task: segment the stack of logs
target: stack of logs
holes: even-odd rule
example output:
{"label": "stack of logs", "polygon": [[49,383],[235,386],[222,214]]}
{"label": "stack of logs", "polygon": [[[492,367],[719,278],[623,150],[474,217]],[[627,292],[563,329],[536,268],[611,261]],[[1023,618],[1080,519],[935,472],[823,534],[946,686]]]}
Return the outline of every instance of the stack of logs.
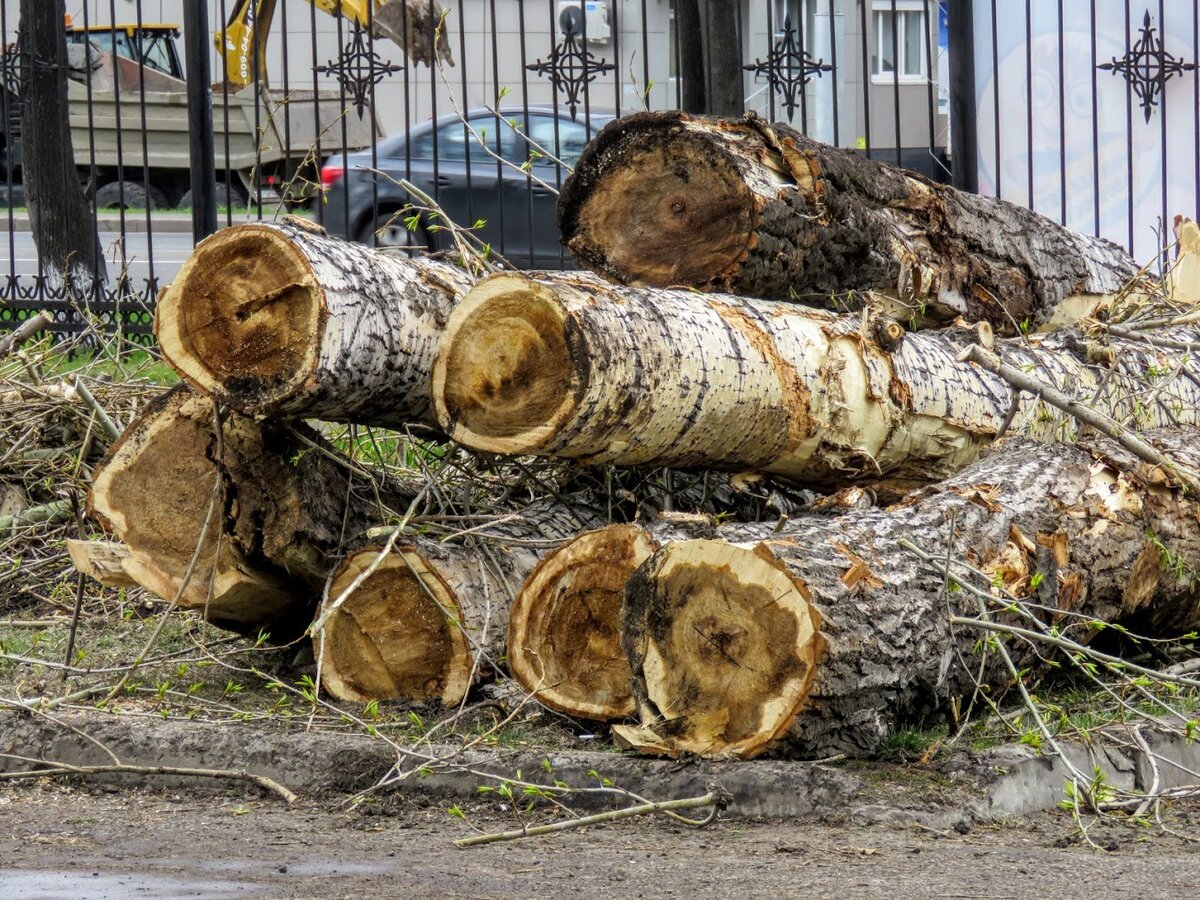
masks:
{"label": "stack of logs", "polygon": [[[90,510],[120,543],[73,547],[79,565],[112,582],[136,583],[225,627],[283,638],[312,634],[325,690],[346,701],[393,697],[458,704],[477,681],[504,667],[547,708],[612,725],[619,743],[650,753],[754,756],[780,743],[799,755],[870,754],[898,723],[948,707],[982,680],[1004,686],[1008,670],[978,657],[979,632],[951,623],[952,615],[979,614],[975,593],[946,591],[946,559],[1029,600],[1051,625],[1085,643],[1096,619],[1167,637],[1200,625],[1200,503],[1188,483],[1200,462],[1200,369],[1190,355],[1200,343],[1194,274],[1200,231],[1184,222],[1179,265],[1160,283],[1145,278],[1121,249],[997,200],[960,193],[752,118],[721,122],[672,113],[636,115],[610,124],[582,156],[558,203],[562,240],[591,272],[470,274],[443,261],[401,258],[338,241],[301,222],[234,226],[203,242],[159,300],[156,329],[162,351],[186,382],[148,407],[115,445],[95,478]],[[657,521],[622,521],[548,497],[490,529],[487,543],[375,528],[382,512],[416,506],[423,486],[367,479],[301,419],[435,429],[473,451],[704,471],[734,491],[782,480],[826,493],[806,509],[763,522],[721,522],[706,498]],[[1115,423],[1104,436],[1011,382],[1012,370],[1065,393]],[[1157,318],[1138,325],[1103,324],[1157,296]],[[1030,645],[1012,643],[1017,665],[1035,670],[1046,662]],[[1159,462],[1120,436],[1132,428],[1149,435]]]}

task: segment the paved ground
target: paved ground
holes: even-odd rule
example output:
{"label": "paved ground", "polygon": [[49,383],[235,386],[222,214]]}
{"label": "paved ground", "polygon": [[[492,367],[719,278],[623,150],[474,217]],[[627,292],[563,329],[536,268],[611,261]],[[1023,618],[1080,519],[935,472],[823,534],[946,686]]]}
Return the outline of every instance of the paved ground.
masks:
{"label": "paved ground", "polygon": [[[721,897],[788,896],[1187,897],[1200,885],[1200,852],[1171,836],[1124,826],[1096,829],[1094,839],[1108,850],[1094,850],[1075,841],[1070,819],[1054,814],[1018,823],[943,834],[920,828],[786,823],[721,823],[701,831],[649,820],[467,850],[456,849],[450,841],[471,831],[437,804],[424,808],[393,798],[350,813],[330,803],[291,809],[257,796],[71,789],[56,783],[0,785],[0,895],[7,897],[79,896],[93,898],[143,896],[268,897],[397,896],[526,897]],[[512,828],[513,820],[493,812],[468,812],[472,822],[493,829]]]}

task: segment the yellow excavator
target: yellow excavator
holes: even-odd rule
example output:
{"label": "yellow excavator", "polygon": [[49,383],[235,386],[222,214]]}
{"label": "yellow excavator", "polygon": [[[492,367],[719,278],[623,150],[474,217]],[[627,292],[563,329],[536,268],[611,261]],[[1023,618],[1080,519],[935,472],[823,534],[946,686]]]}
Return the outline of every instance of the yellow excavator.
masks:
{"label": "yellow excavator", "polygon": [[[410,60],[431,67],[440,60],[453,65],[448,42],[442,26],[445,12],[430,0],[307,0],[313,7],[332,16],[340,16],[371,32],[374,36],[388,39],[404,49]],[[224,81],[231,86],[240,87],[256,82],[262,86],[268,83],[266,44],[278,0],[238,0],[223,29],[214,35],[214,45],[224,61]]]}

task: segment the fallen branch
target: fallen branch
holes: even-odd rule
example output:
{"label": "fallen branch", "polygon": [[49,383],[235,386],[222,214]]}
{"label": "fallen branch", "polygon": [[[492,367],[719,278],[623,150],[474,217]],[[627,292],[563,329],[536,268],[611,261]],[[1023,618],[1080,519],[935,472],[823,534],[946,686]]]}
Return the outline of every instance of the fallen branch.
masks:
{"label": "fallen branch", "polygon": [[672,812],[676,810],[711,807],[708,815],[697,821],[678,816],[672,818],[698,828],[711,824],[728,804],[728,799],[719,791],[710,791],[703,796],[651,803],[540,826],[525,827],[518,830],[499,833],[479,835],[454,841],[455,846],[461,849],[504,841],[517,840],[526,837],[547,834],[618,821],[647,814]]}
{"label": "fallen branch", "polygon": [[296,794],[272,778],[241,770],[211,769],[165,766],[146,766],[122,764],[92,765],[81,766],[58,762],[50,762],[9,754],[0,754],[0,758],[44,764],[48,767],[28,771],[0,773],[0,780],[9,780],[64,775],[91,776],[109,774],[122,774],[199,777],[248,781],[279,797],[290,806],[299,799]]}
{"label": "fallen branch", "polygon": [[51,317],[45,312],[41,312],[26,320],[19,326],[0,340],[0,357],[5,356],[39,331],[49,328],[53,321]]}

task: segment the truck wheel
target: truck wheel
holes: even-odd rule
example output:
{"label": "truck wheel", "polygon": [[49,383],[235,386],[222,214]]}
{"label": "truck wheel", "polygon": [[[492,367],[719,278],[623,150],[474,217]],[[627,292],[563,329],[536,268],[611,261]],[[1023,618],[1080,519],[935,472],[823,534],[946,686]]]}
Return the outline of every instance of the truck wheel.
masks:
{"label": "truck wheel", "polygon": [[[216,200],[218,209],[223,210],[246,206],[247,201],[237,189],[231,189],[228,184],[218,183],[216,187]],[[194,204],[194,195],[190,189],[182,195],[178,205],[179,208],[192,208]]]}
{"label": "truck wheel", "polygon": [[168,203],[162,191],[152,185],[148,187],[136,182],[123,181],[106,183],[95,191],[95,201],[97,209],[162,209],[168,207]]}

